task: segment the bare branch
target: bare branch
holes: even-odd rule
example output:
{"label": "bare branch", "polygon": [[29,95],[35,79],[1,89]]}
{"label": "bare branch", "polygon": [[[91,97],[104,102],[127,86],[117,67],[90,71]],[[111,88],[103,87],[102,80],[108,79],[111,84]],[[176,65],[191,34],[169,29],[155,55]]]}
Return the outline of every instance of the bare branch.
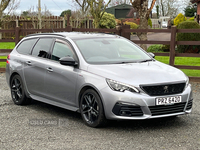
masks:
{"label": "bare branch", "polygon": [[20,0],[11,0],[11,1],[8,6],[7,8],[8,12],[7,10],[7,15],[9,15],[13,12],[18,8],[20,4]]}

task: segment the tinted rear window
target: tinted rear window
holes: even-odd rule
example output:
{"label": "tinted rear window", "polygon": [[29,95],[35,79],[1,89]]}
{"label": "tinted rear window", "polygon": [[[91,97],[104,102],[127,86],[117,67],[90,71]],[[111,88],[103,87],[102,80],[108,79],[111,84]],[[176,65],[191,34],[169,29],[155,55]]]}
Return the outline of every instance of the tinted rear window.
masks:
{"label": "tinted rear window", "polygon": [[46,58],[49,53],[49,49],[50,50],[53,39],[51,38],[41,38],[37,43],[34,48],[32,54],[34,56],[36,56]]}
{"label": "tinted rear window", "polygon": [[37,40],[38,39],[28,39],[30,40],[25,40],[17,47],[17,51],[22,54],[30,54],[31,50],[33,46]]}

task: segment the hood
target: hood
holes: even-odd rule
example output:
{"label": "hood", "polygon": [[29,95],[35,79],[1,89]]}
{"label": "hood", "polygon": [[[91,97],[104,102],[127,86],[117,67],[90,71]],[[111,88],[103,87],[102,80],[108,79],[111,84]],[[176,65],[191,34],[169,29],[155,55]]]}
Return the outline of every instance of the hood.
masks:
{"label": "hood", "polygon": [[138,86],[144,84],[155,84],[166,83],[175,82],[186,81],[186,77],[184,73],[178,69],[175,68],[157,61],[150,61],[152,62],[135,63],[117,64],[97,65],[89,65],[88,68],[88,72],[90,72],[103,77],[114,80],[131,85]]}

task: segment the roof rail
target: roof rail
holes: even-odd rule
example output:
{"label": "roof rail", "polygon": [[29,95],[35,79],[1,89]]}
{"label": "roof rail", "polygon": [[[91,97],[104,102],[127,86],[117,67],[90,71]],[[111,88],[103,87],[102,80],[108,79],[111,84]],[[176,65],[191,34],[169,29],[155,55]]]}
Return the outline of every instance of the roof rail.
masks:
{"label": "roof rail", "polygon": [[112,33],[99,32],[99,33],[103,34],[116,35],[118,34]]}
{"label": "roof rail", "polygon": [[25,37],[29,37],[32,36],[45,35],[51,35],[58,36],[67,37],[65,35],[53,33],[38,33],[36,34],[30,34]]}

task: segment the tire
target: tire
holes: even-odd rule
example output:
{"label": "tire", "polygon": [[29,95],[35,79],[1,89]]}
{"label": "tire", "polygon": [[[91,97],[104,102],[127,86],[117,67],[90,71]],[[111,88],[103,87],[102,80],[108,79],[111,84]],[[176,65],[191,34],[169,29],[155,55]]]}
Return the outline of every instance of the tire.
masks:
{"label": "tire", "polygon": [[14,75],[16,76],[12,77],[10,85],[11,89],[11,95],[13,102],[17,105],[24,105],[29,104],[31,103],[31,99],[26,96],[24,88],[24,85],[20,76],[18,75]]}
{"label": "tire", "polygon": [[96,128],[97,127],[101,127],[105,125],[107,121],[106,120],[104,113],[104,110],[103,105],[101,99],[98,94],[94,90],[90,89],[88,89],[82,94],[80,102],[80,110],[82,118],[84,122],[87,126]]}

